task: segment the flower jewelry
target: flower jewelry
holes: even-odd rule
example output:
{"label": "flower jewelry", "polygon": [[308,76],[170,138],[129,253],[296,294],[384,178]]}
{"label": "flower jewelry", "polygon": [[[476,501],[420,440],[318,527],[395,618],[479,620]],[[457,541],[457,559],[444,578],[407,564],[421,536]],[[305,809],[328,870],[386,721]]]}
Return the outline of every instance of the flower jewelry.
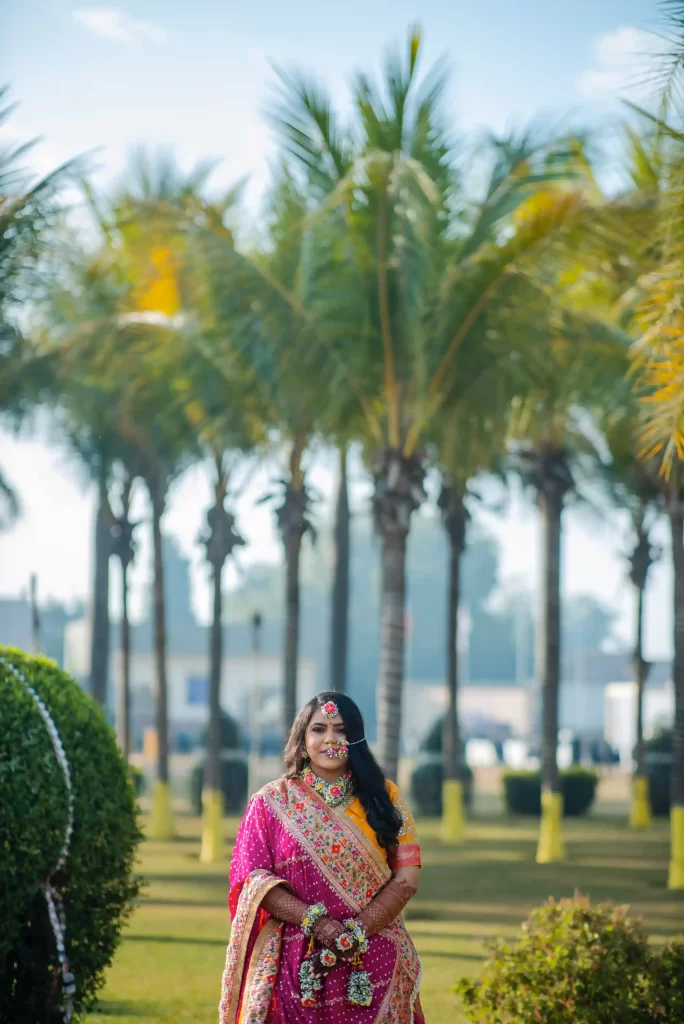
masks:
{"label": "flower jewelry", "polygon": [[320,794],[328,805],[332,807],[338,806],[347,796],[351,788],[352,776],[351,772],[346,772],[331,784],[315,774],[310,768],[301,773],[300,777],[305,784]]}
{"label": "flower jewelry", "polygon": [[368,972],[364,970],[354,970],[350,973],[347,990],[347,1000],[350,1005],[357,1006],[367,1007],[372,1004],[373,994],[372,986]]}
{"label": "flower jewelry", "polygon": [[347,932],[342,932],[336,940],[336,946],[342,953],[349,952],[354,947],[354,938]]}
{"label": "flower jewelry", "polygon": [[322,918],[328,915],[327,909],[324,903],[320,902],[309,906],[301,923],[302,930],[307,937],[312,937],[316,923]]}
{"label": "flower jewelry", "polygon": [[326,752],[326,756],[332,759],[342,759],[348,756],[348,746],[345,740],[340,740],[338,743],[328,748]]}
{"label": "flower jewelry", "polygon": [[367,1007],[371,1005],[373,996],[372,984],[368,972],[362,969],[362,954],[368,950],[369,942],[365,931],[358,921],[352,919],[348,919],[343,922],[346,931],[338,937],[337,943],[339,947],[341,942],[346,939],[345,949],[356,947],[355,955],[352,961],[353,968],[349,976],[347,991],[347,1000],[350,1005]]}
{"label": "flower jewelry", "polygon": [[360,923],[353,919],[346,919],[343,923],[348,932],[356,943],[360,953],[366,952],[368,948],[368,939],[365,931]]}
{"label": "flower jewelry", "polygon": [[339,710],[337,705],[334,701],[330,700],[321,706],[321,712],[324,717],[331,719],[335,717],[339,714]]}
{"label": "flower jewelry", "polygon": [[337,962],[337,958],[334,952],[329,949],[325,948],[320,951],[319,958],[322,965],[331,969]]}
{"label": "flower jewelry", "polygon": [[302,962],[299,969],[300,991],[301,1003],[303,1007],[314,1007],[316,1004],[316,993],[322,989],[323,985],[322,978],[315,977],[313,960],[309,952]]}

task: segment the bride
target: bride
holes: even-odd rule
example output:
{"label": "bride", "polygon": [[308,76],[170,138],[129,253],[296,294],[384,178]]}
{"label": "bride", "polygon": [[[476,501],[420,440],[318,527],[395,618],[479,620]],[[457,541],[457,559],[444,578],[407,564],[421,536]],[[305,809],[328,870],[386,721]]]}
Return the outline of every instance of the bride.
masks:
{"label": "bride", "polygon": [[385,779],[366,741],[362,716],[356,704],[344,694],[323,692],[304,705],[294,721],[285,750],[285,775],[264,787],[250,800],[238,832],[231,861],[229,907],[232,921],[219,1010],[221,1024],[424,1024],[418,994],[421,972],[420,961],[400,914],[418,888],[420,850],[411,813],[394,783]]}

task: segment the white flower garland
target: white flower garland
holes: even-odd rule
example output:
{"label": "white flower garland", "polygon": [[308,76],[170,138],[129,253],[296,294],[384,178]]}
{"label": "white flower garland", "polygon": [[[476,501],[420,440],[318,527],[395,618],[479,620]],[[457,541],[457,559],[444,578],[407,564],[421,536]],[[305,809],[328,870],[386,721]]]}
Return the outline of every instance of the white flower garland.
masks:
{"label": "white flower garland", "polygon": [[65,1024],[70,1024],[74,1011],[75,979],[69,968],[65,946],[66,924],[63,900],[60,894],[50,882],[50,878],[65,865],[68,856],[73,829],[74,813],[74,803],[70,769],[61,739],[49,711],[24,674],[4,657],[0,656],[0,662],[22,685],[34,701],[50,737],[57,760],[64,774],[67,793],[67,823],[64,841],[57,863],[45,882],[41,886],[45,897],[50,921],[54,936],[61,970],[64,995],[63,1014]]}

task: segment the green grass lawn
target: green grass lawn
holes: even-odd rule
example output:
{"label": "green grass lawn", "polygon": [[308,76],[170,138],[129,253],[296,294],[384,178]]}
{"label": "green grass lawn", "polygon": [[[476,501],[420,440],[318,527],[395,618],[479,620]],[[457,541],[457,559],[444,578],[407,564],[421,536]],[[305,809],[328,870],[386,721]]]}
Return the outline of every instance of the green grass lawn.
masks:
{"label": "green grass lawn", "polygon": [[[482,958],[484,938],[515,935],[528,911],[549,897],[569,896],[577,889],[597,900],[632,904],[634,913],[643,916],[649,933],[656,939],[684,932],[684,895],[667,892],[668,831],[663,821],[645,835],[635,835],[615,819],[587,820],[566,823],[568,862],[562,865],[535,865],[536,825],[532,822],[479,821],[470,824],[467,843],[460,847],[445,847],[439,843],[436,822],[419,822],[424,859],[420,892],[407,909],[406,920],[422,959],[424,971],[422,1000],[428,1024],[454,1024],[461,1019],[451,988],[460,975],[476,971]],[[98,1009],[87,1018],[89,1024],[214,1024],[229,924],[226,906],[228,863],[208,867],[199,863],[199,821],[185,816],[177,820],[178,837],[171,843],[147,842],[142,847],[140,869],[148,882],[110,970]],[[225,833],[232,841],[237,822],[228,818]]]}

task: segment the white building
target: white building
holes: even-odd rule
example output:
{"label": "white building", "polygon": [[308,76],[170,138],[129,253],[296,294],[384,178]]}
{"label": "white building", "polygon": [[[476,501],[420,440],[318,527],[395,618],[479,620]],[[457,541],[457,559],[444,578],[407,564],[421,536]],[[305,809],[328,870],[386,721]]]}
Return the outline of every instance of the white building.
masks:
{"label": "white building", "polygon": [[[261,731],[277,730],[280,726],[282,675],[282,662],[279,657],[268,655],[227,655],[222,661],[222,706],[248,731],[255,705]],[[206,644],[206,653],[183,653],[174,642],[167,656],[167,683],[170,733],[191,743],[197,739],[207,722],[209,678],[208,629],[196,626]],[[154,722],[153,682],[155,677],[155,658],[153,649],[139,649],[133,648],[130,661],[132,717],[134,735]],[[89,621],[81,619],[67,625],[65,647],[65,668],[78,678],[86,679],[89,669]],[[316,692],[315,668],[311,658],[301,658],[299,664],[299,703],[303,703]],[[117,644],[110,653],[110,692],[108,704],[112,710],[116,707],[115,690],[122,677],[122,654]]]}

